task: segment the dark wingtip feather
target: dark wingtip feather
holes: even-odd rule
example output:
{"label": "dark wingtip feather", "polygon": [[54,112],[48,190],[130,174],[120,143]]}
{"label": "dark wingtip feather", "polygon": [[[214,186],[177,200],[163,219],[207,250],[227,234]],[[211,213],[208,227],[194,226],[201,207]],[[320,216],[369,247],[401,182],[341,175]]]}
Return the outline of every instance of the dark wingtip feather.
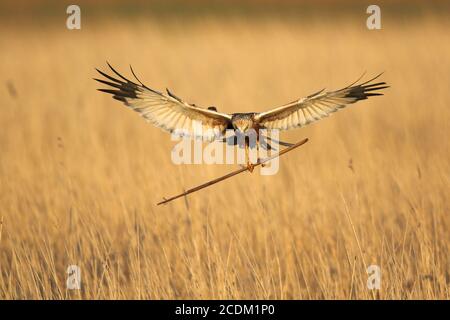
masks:
{"label": "dark wingtip feather", "polygon": [[166,87],[166,91],[169,96],[175,99],[180,102],[182,102],[182,100],[174,94],[167,88]]}
{"label": "dark wingtip feather", "polygon": [[380,77],[384,73],[381,73],[367,81],[360,84],[345,88],[346,93],[345,97],[355,98],[357,102],[357,100],[362,100],[366,99],[371,96],[378,96],[383,94],[377,91],[385,89],[390,87],[384,81],[373,83],[373,81]]}
{"label": "dark wingtip feather", "polygon": [[321,93],[326,89],[324,88],[314,93],[309,95],[308,97],[307,95],[307,98],[311,98]]}
{"label": "dark wingtip feather", "polygon": [[102,92],[111,93],[110,91],[117,91],[115,90],[100,88],[98,88],[97,90]]}
{"label": "dark wingtip feather", "polygon": [[117,71],[107,62],[107,64],[112,71],[119,77],[127,82],[132,84],[137,85],[137,84],[130,80],[126,78]]}
{"label": "dark wingtip feather", "polygon": [[344,88],[345,89],[347,89],[353,86],[359,81],[363,78],[366,73],[366,71],[364,71],[358,79],[349,85]]}
{"label": "dark wingtip feather", "polygon": [[363,86],[373,81],[378,78],[383,74],[385,73],[383,72],[380,73],[371,79],[368,80],[360,84],[359,85],[359,86]]}
{"label": "dark wingtip feather", "polygon": [[119,96],[114,95],[113,98],[114,99],[122,102],[128,105],[128,103],[125,97]]}
{"label": "dark wingtip feather", "polygon": [[95,69],[98,73],[106,78],[119,84],[126,84],[126,82],[124,82],[109,75],[96,68]]}
{"label": "dark wingtip feather", "polygon": [[380,86],[378,87],[364,88],[364,92],[368,92],[376,90],[380,90],[385,89],[390,87],[388,86]]}
{"label": "dark wingtip feather", "polygon": [[98,73],[107,79],[107,80],[97,78],[93,78],[93,80],[111,87],[113,88],[103,88],[97,90],[105,93],[112,94],[114,98],[123,102],[127,102],[126,99],[130,98],[134,99],[137,98],[137,93],[143,87],[148,88],[143,85],[141,86],[131,81],[126,78],[119,73],[107,62],[107,64],[114,73],[124,81],[118,79],[105,73],[100,70],[96,68],[95,69]]}
{"label": "dark wingtip feather", "polygon": [[108,81],[96,78],[93,78],[93,80],[94,80],[103,84],[104,84],[117,88],[122,88],[122,85],[116,83],[108,82]]}
{"label": "dark wingtip feather", "polygon": [[130,63],[130,66],[129,66],[132,73],[136,80],[144,87],[146,87],[140,80],[136,75]]}

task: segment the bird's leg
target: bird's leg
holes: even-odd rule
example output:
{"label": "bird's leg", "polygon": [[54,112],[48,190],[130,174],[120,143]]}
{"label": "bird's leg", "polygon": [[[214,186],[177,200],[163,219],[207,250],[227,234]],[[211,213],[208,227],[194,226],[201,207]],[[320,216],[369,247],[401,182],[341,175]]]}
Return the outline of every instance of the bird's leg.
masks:
{"label": "bird's leg", "polygon": [[[258,164],[261,160],[260,156],[259,158],[260,152],[259,153],[260,148],[259,131],[257,131],[256,143],[257,149],[257,158],[258,156],[257,160]],[[261,167],[265,167],[265,166],[264,162],[262,165],[261,163]]]}
{"label": "bird's leg", "polygon": [[249,145],[246,139],[245,144],[245,155],[247,166],[248,171],[252,173],[254,168],[254,164],[251,163],[249,159]]}

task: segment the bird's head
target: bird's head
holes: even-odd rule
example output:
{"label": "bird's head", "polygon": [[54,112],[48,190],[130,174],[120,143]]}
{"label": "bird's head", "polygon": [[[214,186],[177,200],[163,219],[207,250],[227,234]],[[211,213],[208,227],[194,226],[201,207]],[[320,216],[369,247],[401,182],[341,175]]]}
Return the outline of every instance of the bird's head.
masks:
{"label": "bird's head", "polygon": [[232,115],[232,117],[231,121],[234,129],[239,131],[243,133],[247,133],[247,131],[253,129],[253,113],[236,113]]}
{"label": "bird's head", "polygon": [[248,120],[244,119],[238,119],[234,121],[233,120],[233,125],[235,129],[240,131],[240,132],[244,133],[251,128],[251,124]]}

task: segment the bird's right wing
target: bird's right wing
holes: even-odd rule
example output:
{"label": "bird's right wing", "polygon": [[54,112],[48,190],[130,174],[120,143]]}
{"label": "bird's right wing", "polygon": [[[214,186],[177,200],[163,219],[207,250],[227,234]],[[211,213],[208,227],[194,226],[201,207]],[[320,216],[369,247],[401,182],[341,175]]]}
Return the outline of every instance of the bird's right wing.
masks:
{"label": "bird's right wing", "polygon": [[128,107],[139,113],[145,119],[160,128],[176,135],[197,138],[208,141],[212,141],[225,135],[225,131],[231,122],[231,116],[229,115],[191,105],[183,101],[172,93],[167,88],[167,94],[161,93],[146,86],[136,78],[139,84],[126,79],[108,64],[111,69],[119,78],[113,77],[97,69],[99,73],[110,81],[99,79],[93,79],[95,80],[114,88],[115,89],[97,89],[100,91],[112,94],[114,99],[121,101]]}
{"label": "bird's right wing", "polygon": [[354,83],[342,89],[334,91],[326,91],[322,90],[306,97],[274,109],[257,114],[255,118],[258,122],[261,128],[284,130],[301,127],[328,116],[332,113],[348,105],[367,98],[371,96],[383,95],[379,91],[388,87],[385,82],[380,82],[374,83],[373,80],[377,79],[381,74],[370,80],[359,84]]}

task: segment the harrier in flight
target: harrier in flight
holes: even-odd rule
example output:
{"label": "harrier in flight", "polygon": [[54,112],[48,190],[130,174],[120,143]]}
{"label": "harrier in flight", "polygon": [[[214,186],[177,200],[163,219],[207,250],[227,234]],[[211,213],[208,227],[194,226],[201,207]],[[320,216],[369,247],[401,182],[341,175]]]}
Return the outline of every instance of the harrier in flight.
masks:
{"label": "harrier in flight", "polygon": [[[287,130],[301,127],[321,119],[342,108],[357,101],[366,99],[371,96],[383,95],[379,91],[388,87],[385,82],[374,82],[381,74],[370,80],[357,84],[359,80],[344,88],[334,91],[327,91],[323,90],[281,106],[261,113],[256,112],[227,114],[219,112],[215,107],[203,108],[185,102],[168,90],[164,93],[155,90],[148,87],[139,80],[132,69],[131,70],[138,83],[133,82],[120,74],[108,64],[115,77],[96,69],[105,79],[93,79],[113,88],[97,90],[114,95],[114,99],[121,101],[128,107],[139,113],[142,117],[156,126],[171,133],[211,141],[220,139],[224,142],[225,130],[230,129],[235,130],[235,134],[245,134],[250,130],[256,131],[258,144],[259,142],[259,129],[269,129]],[[247,166],[250,172],[255,164],[250,163],[248,155],[248,141],[246,138],[245,143]]]}

